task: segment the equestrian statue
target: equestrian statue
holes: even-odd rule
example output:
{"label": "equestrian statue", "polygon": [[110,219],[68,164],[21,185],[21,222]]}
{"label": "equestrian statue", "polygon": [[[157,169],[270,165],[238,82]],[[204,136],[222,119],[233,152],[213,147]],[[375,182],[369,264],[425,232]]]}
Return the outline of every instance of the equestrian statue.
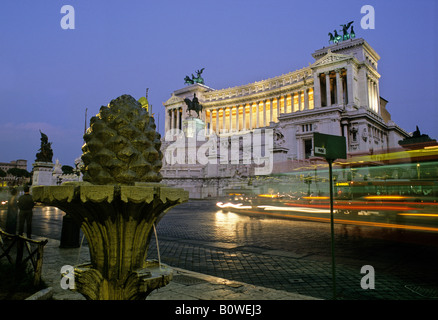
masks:
{"label": "equestrian statue", "polygon": [[197,96],[196,98],[196,93],[194,93],[194,97],[193,100],[191,100],[187,98],[184,99],[185,102],[188,107],[187,112],[189,112],[192,110],[196,112],[197,114],[198,119],[201,111],[202,112],[203,107],[199,102]]}

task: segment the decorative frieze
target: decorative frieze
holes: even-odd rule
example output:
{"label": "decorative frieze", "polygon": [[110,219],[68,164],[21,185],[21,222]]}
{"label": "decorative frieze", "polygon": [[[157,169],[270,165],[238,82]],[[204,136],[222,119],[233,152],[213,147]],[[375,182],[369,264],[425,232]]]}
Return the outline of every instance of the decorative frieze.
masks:
{"label": "decorative frieze", "polygon": [[[218,90],[211,91],[204,94],[204,103],[212,102],[227,99],[237,99],[243,97],[247,100],[249,95],[262,94],[265,94],[254,99],[262,99],[262,97],[268,98],[275,94],[270,91],[281,89],[286,89],[285,86],[290,86],[296,84],[302,85],[302,82],[311,80],[312,72],[309,66],[305,68],[276,77],[241,86]],[[274,93],[278,94],[278,92]]]}

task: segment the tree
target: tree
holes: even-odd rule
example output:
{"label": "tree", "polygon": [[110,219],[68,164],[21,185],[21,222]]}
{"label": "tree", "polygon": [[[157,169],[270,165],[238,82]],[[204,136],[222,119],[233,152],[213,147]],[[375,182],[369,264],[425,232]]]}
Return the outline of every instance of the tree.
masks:
{"label": "tree", "polygon": [[0,177],[6,177],[7,174],[4,170],[0,169]]}
{"label": "tree", "polygon": [[18,168],[11,168],[6,172],[9,174],[15,177],[15,184],[20,184],[20,180],[22,180],[22,178],[29,178],[31,175],[27,170]]}
{"label": "tree", "polygon": [[18,168],[11,168],[6,172],[9,174],[16,177],[26,177],[26,178],[30,177],[30,173],[27,170]]}
{"label": "tree", "polygon": [[64,165],[61,167],[63,174],[74,174],[74,168],[72,166],[66,165]]}

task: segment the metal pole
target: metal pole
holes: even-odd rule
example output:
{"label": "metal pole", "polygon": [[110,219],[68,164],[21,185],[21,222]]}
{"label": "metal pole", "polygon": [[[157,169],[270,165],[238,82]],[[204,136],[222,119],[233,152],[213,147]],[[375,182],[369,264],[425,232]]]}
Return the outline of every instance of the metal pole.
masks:
{"label": "metal pole", "polygon": [[334,226],[333,205],[333,181],[332,166],[333,160],[329,159],[327,159],[329,166],[329,176],[330,198],[330,211],[331,233],[331,243],[332,265],[332,270],[333,292],[333,299],[336,299],[336,276],[335,257],[334,236]]}

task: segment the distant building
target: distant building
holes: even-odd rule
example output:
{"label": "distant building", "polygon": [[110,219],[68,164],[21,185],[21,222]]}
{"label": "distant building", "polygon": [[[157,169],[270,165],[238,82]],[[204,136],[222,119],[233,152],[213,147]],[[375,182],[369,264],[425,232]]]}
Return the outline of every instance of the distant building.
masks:
{"label": "distant building", "polygon": [[[363,38],[357,38],[340,42],[315,51],[312,55],[315,61],[307,67],[273,78],[231,88],[216,90],[203,84],[195,83],[173,92],[170,99],[164,102],[166,135],[163,139],[162,150],[166,160],[161,171],[167,184],[188,189],[192,198],[202,198],[222,195],[224,189],[252,184],[253,177],[258,175],[257,169],[267,156],[266,152],[272,156],[271,173],[287,172],[310,161],[319,161],[313,157],[313,132],[345,136],[348,157],[382,152],[398,147],[398,141],[408,138],[409,134],[394,123],[386,107],[388,101],[380,97],[378,63],[380,56]],[[193,111],[188,112],[186,99],[192,99],[196,96],[203,109],[198,118]],[[264,150],[258,157],[255,153],[254,142],[262,136],[259,149]],[[208,149],[203,160],[199,162],[199,148]],[[245,136],[252,142],[252,147],[245,150]],[[197,138],[191,145],[189,140],[195,133]],[[184,133],[184,143],[180,133]],[[250,155],[245,157],[249,150]]]}
{"label": "distant building", "polygon": [[[9,169],[13,168],[24,169],[22,170],[27,170],[27,160],[20,159],[18,160],[12,161],[8,163],[6,162],[0,162],[0,169],[7,173]],[[0,177],[0,186],[6,186],[10,185],[15,184],[17,178],[9,174],[7,174],[6,177]],[[29,178],[25,178],[27,182],[28,182]]]}

